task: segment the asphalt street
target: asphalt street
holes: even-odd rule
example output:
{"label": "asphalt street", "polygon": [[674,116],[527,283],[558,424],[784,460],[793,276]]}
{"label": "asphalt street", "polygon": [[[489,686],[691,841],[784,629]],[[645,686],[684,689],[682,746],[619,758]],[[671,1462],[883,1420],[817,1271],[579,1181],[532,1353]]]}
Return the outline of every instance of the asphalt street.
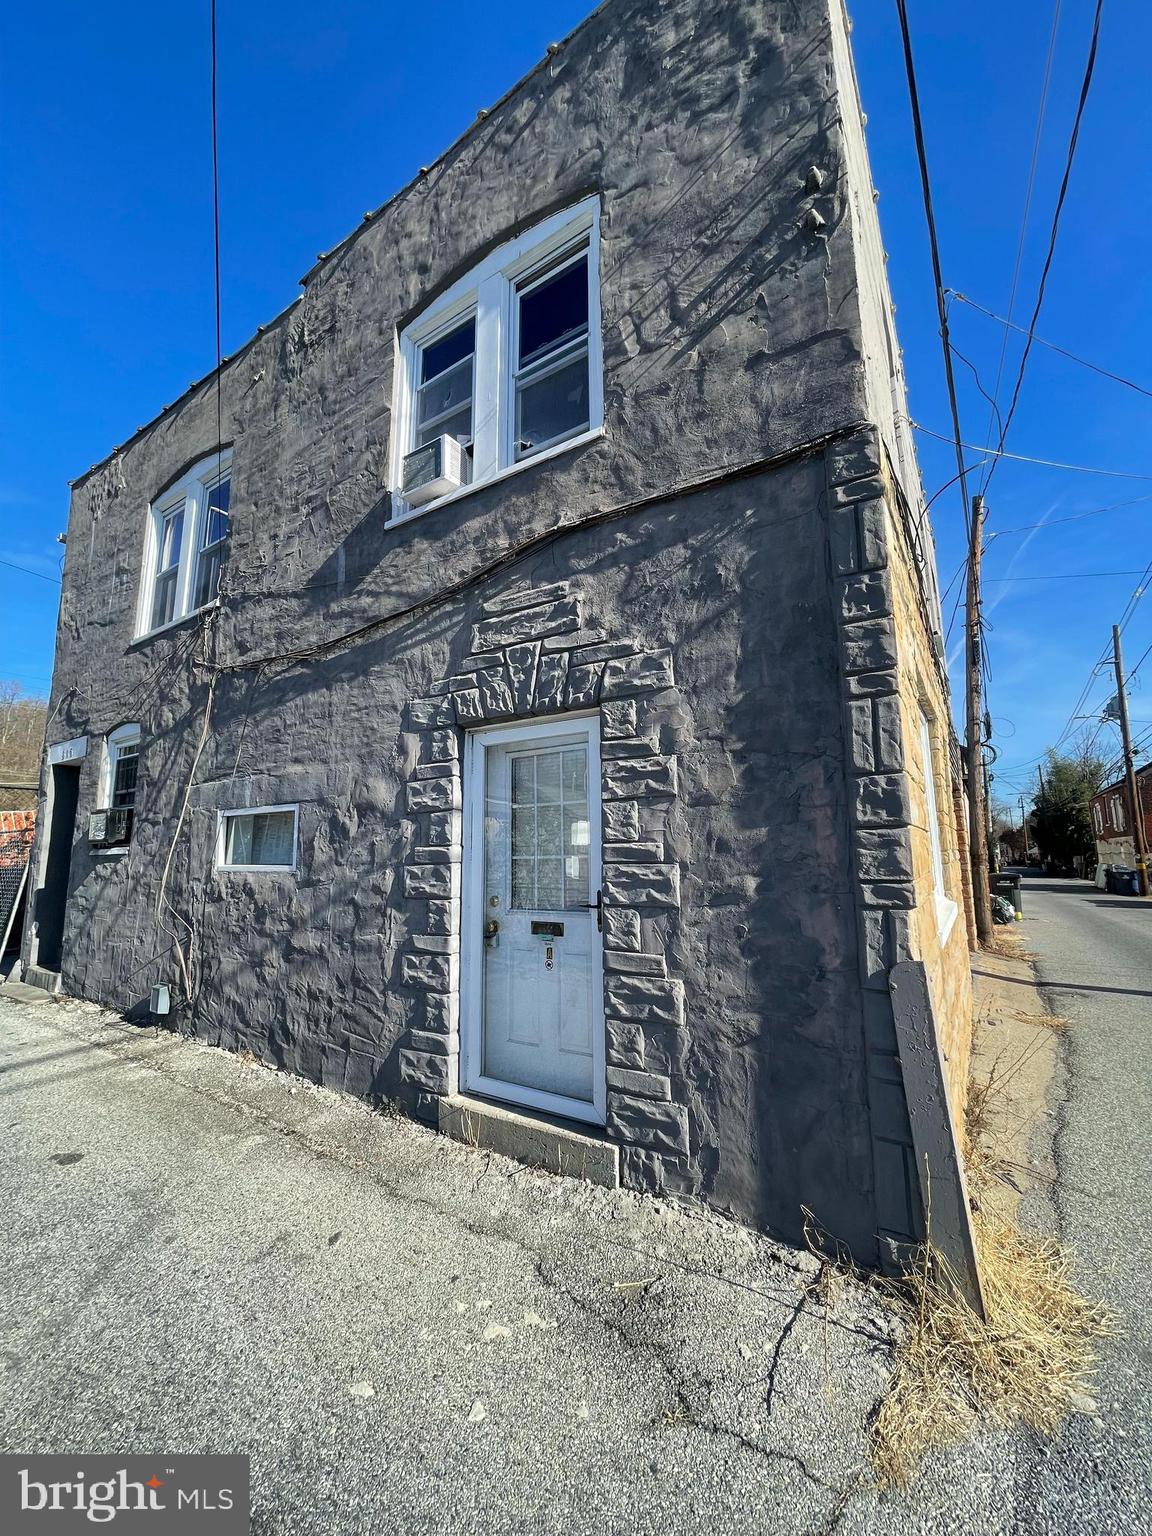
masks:
{"label": "asphalt street", "polygon": [[1108,895],[1082,880],[1025,877],[1023,941],[1038,957],[1038,970],[1052,1010],[1071,1022],[1061,1041],[1061,1063],[1053,1093],[1054,1155],[1059,1177],[1050,1198],[1034,1196],[1023,1214],[1055,1231],[1076,1256],[1076,1275],[1084,1291],[1107,1302],[1118,1315],[1121,1331],[1103,1346],[1096,1392],[1099,1414],[1073,1416],[1058,1440],[1021,1459],[1018,1508],[1026,1532],[1106,1532],[1124,1536],[1152,1531],[1152,1000],[1152,901]]}
{"label": "asphalt street", "polygon": [[1130,1335],[1108,1351],[1099,1412],[1076,1418],[1052,1448],[998,1434],[931,1456],[912,1491],[880,1496],[867,1485],[867,1424],[890,1373],[889,1321],[868,1290],[841,1281],[831,1300],[812,1291],[817,1262],[713,1218],[527,1170],[208,1047],[131,1027],[87,1004],[0,1002],[0,1450],[242,1452],[252,1457],[256,1532],[279,1536],[409,1532],[767,1532],[814,1536],[1146,1531],[1148,1322],[1139,1309],[1147,1266],[1147,1040],[1149,968],[1146,915],[1095,906],[1091,891],[1051,886],[1032,894],[1026,940],[1043,951],[1058,1008],[1078,1020],[1069,1037],[1068,1096],[1057,1139],[1069,1183],[1055,1214],[1081,1248],[1084,1279],[1129,1316]]}

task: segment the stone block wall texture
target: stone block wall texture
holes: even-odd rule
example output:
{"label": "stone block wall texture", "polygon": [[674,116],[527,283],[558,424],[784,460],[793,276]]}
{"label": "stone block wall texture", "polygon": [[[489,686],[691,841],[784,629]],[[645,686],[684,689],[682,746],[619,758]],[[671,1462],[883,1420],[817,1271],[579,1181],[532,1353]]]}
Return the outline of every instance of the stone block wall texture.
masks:
{"label": "stone block wall texture", "polygon": [[[175,939],[187,933],[192,996],[177,1012],[178,1027],[370,1099],[397,1099],[422,1116],[458,1081],[461,733],[479,722],[597,708],[603,733],[609,1120],[631,1186],[698,1197],[741,1219],[799,1240],[804,1207],[868,1263],[882,1234],[914,1234],[884,970],[917,942],[916,804],[901,713],[900,643],[882,438],[862,424],[875,397],[858,247],[872,200],[849,197],[850,161],[837,2],[610,0],[450,150],[308,274],[302,296],[227,364],[219,380],[224,434],[233,447],[232,536],[217,607],[167,633],[133,639],[148,502],[216,444],[216,380],[194,388],[74,486],[52,700],[53,741],[87,735],[78,825],[97,804],[102,737],[127,720],[141,724],[140,790],[132,845],[123,857],[95,858],[78,839],[71,868],[64,990],[138,1013],[154,981],[175,982]],[[395,333],[494,245],[591,192],[600,197],[605,436],[404,523],[389,523],[388,461]],[[293,873],[227,874],[213,865],[218,812],[264,804],[300,804],[299,869]]]}

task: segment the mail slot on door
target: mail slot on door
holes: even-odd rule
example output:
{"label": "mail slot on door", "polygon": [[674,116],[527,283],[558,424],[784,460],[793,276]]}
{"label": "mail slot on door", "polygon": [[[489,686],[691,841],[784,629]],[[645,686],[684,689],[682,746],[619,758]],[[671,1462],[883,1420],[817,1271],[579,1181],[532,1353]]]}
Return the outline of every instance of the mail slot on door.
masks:
{"label": "mail slot on door", "polygon": [[534,920],[531,924],[531,935],[549,939],[557,938],[564,936],[564,923],[557,921],[538,921]]}

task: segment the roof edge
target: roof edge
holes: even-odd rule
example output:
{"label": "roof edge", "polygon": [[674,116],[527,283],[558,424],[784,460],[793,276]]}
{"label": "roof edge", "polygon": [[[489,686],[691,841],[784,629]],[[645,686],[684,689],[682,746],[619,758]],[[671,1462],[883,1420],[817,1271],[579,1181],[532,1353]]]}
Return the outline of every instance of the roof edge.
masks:
{"label": "roof edge", "polygon": [[[549,44],[544,56],[500,96],[492,106],[481,110],[474,121],[432,161],[376,208],[365,215],[361,223],[328,251],[321,253],[299,281],[304,290],[329,261],[346,252],[372,223],[419,184],[468,140],[491,114],[503,106],[603,10],[614,0],[603,0],[597,6],[557,43]],[[302,294],[297,296],[270,321],[258,327],[255,333],[234,352],[223,358],[218,366],[197,380],[121,443],[68,483],[73,492],[118,455],[137,442],[205,385],[237,361],[302,301]]]}

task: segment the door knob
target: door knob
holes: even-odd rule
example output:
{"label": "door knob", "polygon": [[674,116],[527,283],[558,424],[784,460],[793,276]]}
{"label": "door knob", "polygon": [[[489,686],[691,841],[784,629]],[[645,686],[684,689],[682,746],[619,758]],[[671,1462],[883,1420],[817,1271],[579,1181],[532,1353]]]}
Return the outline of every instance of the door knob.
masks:
{"label": "door knob", "polygon": [[483,932],[484,941],[486,946],[491,946],[499,931],[499,923],[495,918],[490,918],[484,923]]}

